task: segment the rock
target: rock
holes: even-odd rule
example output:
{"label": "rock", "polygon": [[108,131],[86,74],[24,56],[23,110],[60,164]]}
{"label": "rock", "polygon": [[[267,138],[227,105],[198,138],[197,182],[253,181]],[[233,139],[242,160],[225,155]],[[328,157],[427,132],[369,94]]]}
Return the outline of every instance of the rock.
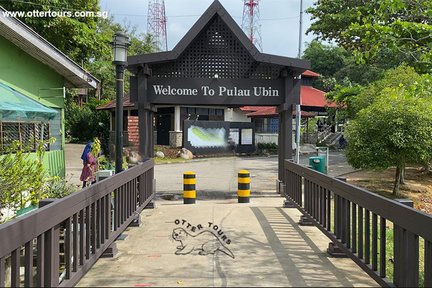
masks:
{"label": "rock", "polygon": [[193,159],[193,155],[192,152],[185,148],[182,148],[180,152],[179,151],[179,156],[184,159],[186,160],[190,160]]}
{"label": "rock", "polygon": [[162,159],[166,157],[165,156],[163,152],[159,151],[158,150],[155,154],[155,156]]}
{"label": "rock", "polygon": [[142,162],[143,160],[142,156],[137,152],[135,151],[128,150],[124,150],[124,156],[126,156],[126,160],[128,164],[137,164],[138,162]]}
{"label": "rock", "polygon": [[130,164],[136,164],[138,163],[138,159],[134,157],[130,156],[125,159],[127,159],[127,163]]}

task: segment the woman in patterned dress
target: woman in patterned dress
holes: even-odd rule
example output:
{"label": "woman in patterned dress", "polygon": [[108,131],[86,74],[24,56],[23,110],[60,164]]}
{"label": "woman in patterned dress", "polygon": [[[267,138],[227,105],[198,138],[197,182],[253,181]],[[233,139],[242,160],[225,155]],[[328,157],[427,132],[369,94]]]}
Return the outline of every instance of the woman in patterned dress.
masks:
{"label": "woman in patterned dress", "polygon": [[83,181],[83,185],[82,188],[86,187],[87,183],[93,184],[96,180],[97,160],[91,152],[91,150],[93,143],[92,141],[89,141],[85,147],[82,154],[81,158],[83,161],[83,165],[82,172],[80,177],[80,181]]}

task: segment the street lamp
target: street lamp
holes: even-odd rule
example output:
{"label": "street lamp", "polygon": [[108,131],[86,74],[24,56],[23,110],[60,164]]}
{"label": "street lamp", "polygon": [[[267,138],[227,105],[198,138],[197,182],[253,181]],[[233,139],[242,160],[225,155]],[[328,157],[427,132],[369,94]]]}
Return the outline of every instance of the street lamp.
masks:
{"label": "street lamp", "polygon": [[127,63],[127,56],[128,46],[130,46],[129,38],[125,33],[121,32],[116,32],[113,39],[112,45],[114,58],[113,64],[116,65],[116,113],[115,111],[116,119],[116,126],[115,165],[115,172],[116,174],[122,171],[122,161],[123,139],[123,106],[124,84],[124,70]]}

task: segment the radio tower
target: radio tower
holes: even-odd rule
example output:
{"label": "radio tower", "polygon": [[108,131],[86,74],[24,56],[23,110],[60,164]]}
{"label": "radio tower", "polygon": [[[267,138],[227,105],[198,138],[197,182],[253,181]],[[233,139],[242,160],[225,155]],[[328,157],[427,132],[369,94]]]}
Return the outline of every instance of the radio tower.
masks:
{"label": "radio tower", "polygon": [[260,23],[260,19],[259,4],[260,0],[243,0],[244,2],[243,14],[242,23],[242,28],[249,38],[252,43],[261,51],[262,51],[261,27]]}
{"label": "radio tower", "polygon": [[148,11],[147,32],[152,35],[155,42],[159,51],[167,51],[168,47],[167,42],[166,18],[165,9],[165,5],[164,0],[149,0]]}

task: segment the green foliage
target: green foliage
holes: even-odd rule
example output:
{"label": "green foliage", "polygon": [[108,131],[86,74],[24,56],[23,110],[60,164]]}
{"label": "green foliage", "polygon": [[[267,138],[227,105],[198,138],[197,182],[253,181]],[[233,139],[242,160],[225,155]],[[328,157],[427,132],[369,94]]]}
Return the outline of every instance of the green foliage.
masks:
{"label": "green foliage", "polygon": [[83,107],[78,107],[80,106],[73,102],[68,102],[65,107],[65,128],[67,135],[70,139],[70,141],[75,142],[85,143],[93,138],[98,137],[101,141],[102,151],[108,151],[109,132],[110,122],[108,111],[95,110],[97,106],[107,102],[107,100],[101,101],[92,98],[90,102]]}
{"label": "green foliage", "polygon": [[[26,17],[19,19],[45,38],[51,43],[78,63],[86,62],[90,59],[98,58],[103,52],[110,39],[106,39],[96,30],[98,21],[101,19],[97,17],[83,17],[79,18],[71,17]],[[7,10],[16,11],[31,11],[35,10],[42,11],[92,11],[96,12],[100,11],[99,0],[82,0],[78,1],[72,0],[39,0],[30,2],[16,1],[2,1],[1,5]]]}
{"label": "green foliage", "polygon": [[101,143],[100,141],[96,136],[93,140],[93,145],[92,143],[91,152],[93,156],[94,154],[94,157],[98,157],[101,152],[102,152],[101,147]]}
{"label": "green foliage", "polygon": [[335,46],[329,45],[325,45],[320,42],[316,40],[309,43],[303,54],[303,58],[306,59],[311,60],[311,69],[325,77],[329,77],[334,75],[345,66],[346,59],[351,56],[345,49]]}
{"label": "green foliage", "polygon": [[64,179],[57,176],[55,176],[50,178],[46,178],[44,181],[43,196],[42,198],[62,198],[67,196],[77,191],[74,185],[70,184]]}
{"label": "green foliage", "polygon": [[[113,18],[104,19],[100,18],[97,24],[97,31],[99,35],[105,39],[103,51],[100,56],[93,61],[89,61],[85,67],[97,78],[101,81],[100,93],[102,98],[107,99],[115,99],[115,68],[112,62],[113,59],[112,54],[112,50],[110,43],[115,32],[120,31],[124,31],[129,36],[131,45],[128,50],[128,55],[137,55],[144,54],[156,51],[156,45],[151,35],[142,33],[137,33],[135,27],[126,27],[114,22]],[[130,72],[126,70],[125,77],[125,91],[129,91],[129,82]]]}
{"label": "green foliage", "polygon": [[[432,98],[431,77],[427,75],[420,76],[410,68],[403,66],[402,67],[389,71],[382,80],[369,86],[357,96],[358,111],[354,120],[350,121],[346,128],[347,140],[349,144],[346,153],[348,162],[355,168],[362,168],[385,169],[391,166],[396,166],[399,172],[404,169],[406,163],[424,163],[432,158]],[[396,174],[394,193],[398,194],[400,175]],[[412,79],[406,75],[411,75]]]}
{"label": "green foliage", "polygon": [[2,197],[0,201],[0,207],[9,209],[15,211],[24,208],[29,204],[34,205],[41,199],[43,190],[43,181],[45,174],[42,161],[44,152],[43,148],[43,144],[39,143],[37,151],[37,157],[35,158],[28,153],[29,149],[22,148],[19,141],[14,141],[11,147],[7,149],[5,154],[0,159],[0,181],[1,193]]}
{"label": "green foliage", "polygon": [[43,161],[45,150],[45,145],[52,142],[56,139],[52,138],[45,142],[40,141],[36,153],[36,157],[30,154],[28,148],[22,146],[19,141],[16,141],[9,147],[4,155],[0,156],[0,184],[0,223],[8,220],[3,217],[1,210],[6,209],[15,212],[31,205],[36,206],[41,199],[48,198],[61,198],[74,192],[75,188],[63,179],[57,176],[49,178],[43,166]]}
{"label": "green foliage", "polygon": [[361,63],[386,62],[396,66],[404,62],[415,67],[417,71],[423,73],[432,71],[432,2],[421,0],[410,1],[406,0],[379,0],[368,1],[356,0],[321,0],[307,10],[314,21],[308,31],[316,34],[318,39],[328,41],[334,41],[340,46],[354,53],[355,59]]}
{"label": "green foliage", "polygon": [[258,143],[257,145],[258,151],[259,153],[263,153],[276,154],[278,153],[278,145],[275,143]]}

